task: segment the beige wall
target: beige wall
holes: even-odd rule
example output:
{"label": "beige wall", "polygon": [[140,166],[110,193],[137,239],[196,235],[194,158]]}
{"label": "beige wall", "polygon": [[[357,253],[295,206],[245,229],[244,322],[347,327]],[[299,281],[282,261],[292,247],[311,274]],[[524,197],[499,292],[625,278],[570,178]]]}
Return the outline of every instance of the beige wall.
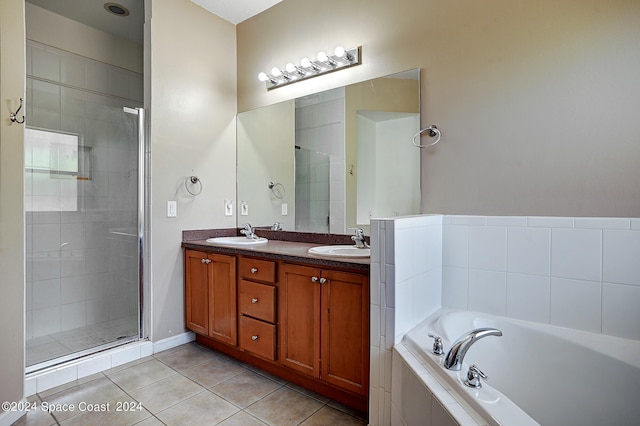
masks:
{"label": "beige wall", "polygon": [[[9,114],[17,109],[20,97],[25,98],[25,37],[23,0],[1,0],[0,6],[0,201],[0,342],[0,401],[18,402],[22,399],[24,388],[24,291],[24,214],[23,210],[24,164],[23,143],[24,125],[10,122]],[[0,412],[0,424],[4,424],[13,413]]]}
{"label": "beige wall", "polygon": [[[150,90],[151,196],[151,257],[152,339],[156,341],[184,331],[184,316],[183,265],[181,243],[181,230],[223,227],[235,227],[235,216],[224,217],[224,199],[235,199],[235,151],[236,71],[235,61],[236,51],[235,27],[187,0],[151,2],[149,69]],[[184,180],[191,175],[197,175],[202,180],[202,193],[194,198],[185,191]],[[177,200],[177,218],[166,218],[167,200]]]}
{"label": "beige wall", "polygon": [[107,63],[139,73],[143,73],[143,46],[90,27],[26,2],[26,13],[28,17],[26,31],[29,39],[65,50],[90,58]]}
{"label": "beige wall", "polygon": [[[640,217],[640,130],[637,125],[640,106],[640,32],[640,2],[633,0],[577,0],[521,2],[506,0],[475,1],[471,0],[441,1],[285,0],[265,12],[238,25],[238,109],[242,111],[323,90],[416,67],[422,68],[422,125],[436,124],[443,132],[442,142],[434,148],[422,151],[422,200],[424,212],[455,214],[600,216]],[[256,75],[321,50],[330,51],[338,44],[348,47],[362,45],[363,65],[266,92]]]}

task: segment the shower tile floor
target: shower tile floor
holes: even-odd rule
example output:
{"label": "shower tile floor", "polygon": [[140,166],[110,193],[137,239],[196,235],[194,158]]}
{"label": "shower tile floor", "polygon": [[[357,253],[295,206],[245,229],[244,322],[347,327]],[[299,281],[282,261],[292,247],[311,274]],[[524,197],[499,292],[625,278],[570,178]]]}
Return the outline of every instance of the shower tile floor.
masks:
{"label": "shower tile floor", "polygon": [[[361,426],[367,424],[366,416],[329,399],[195,343],[190,343],[138,360],[32,396],[28,399],[40,406],[45,402],[49,404],[72,404],[79,408],[81,403],[98,404],[107,409],[101,412],[55,411],[51,412],[32,410],[13,425],[138,425],[143,426],[187,424],[232,426],[329,425]],[[128,411],[117,411],[117,407],[130,409]]]}
{"label": "shower tile floor", "polygon": [[104,322],[35,338],[26,341],[26,365],[31,366],[39,363],[110,343],[116,342],[121,339],[138,335],[138,317],[129,317]]}

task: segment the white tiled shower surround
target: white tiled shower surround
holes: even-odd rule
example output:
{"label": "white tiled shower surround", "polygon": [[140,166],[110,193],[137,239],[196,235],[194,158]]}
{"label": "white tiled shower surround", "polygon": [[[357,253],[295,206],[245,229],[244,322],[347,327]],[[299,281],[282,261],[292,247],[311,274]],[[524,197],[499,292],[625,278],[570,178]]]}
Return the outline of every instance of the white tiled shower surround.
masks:
{"label": "white tiled shower surround", "polygon": [[[371,230],[372,247],[371,268],[371,368],[370,425],[385,425],[391,423],[391,369],[393,345],[401,340],[403,335],[440,306],[472,310],[636,340],[640,340],[640,266],[640,218],[505,217],[487,216],[428,215],[402,218],[372,220]],[[466,423],[464,412],[453,399],[442,401],[451,413],[457,413],[456,422]]]}
{"label": "white tiled shower surround", "polygon": [[[27,258],[26,273],[26,336],[28,340],[79,327],[130,316],[137,313],[137,274],[121,274],[131,262],[136,262],[136,237],[128,235],[127,229],[135,227],[138,212],[124,206],[130,201],[136,206],[137,188],[132,182],[135,178],[137,145],[123,145],[120,135],[126,130],[120,125],[113,125],[123,106],[134,107],[141,106],[143,95],[142,75],[36,42],[27,39],[27,92],[26,113],[28,126],[78,135],[79,144],[91,150],[91,176],[89,180],[68,180],[53,179],[47,174],[27,173],[25,177],[26,241]],[[44,211],[33,211],[42,200],[59,198],[71,183],[74,197],[79,206],[69,211],[47,207]],[[133,282],[135,286],[127,286],[127,282]]]}

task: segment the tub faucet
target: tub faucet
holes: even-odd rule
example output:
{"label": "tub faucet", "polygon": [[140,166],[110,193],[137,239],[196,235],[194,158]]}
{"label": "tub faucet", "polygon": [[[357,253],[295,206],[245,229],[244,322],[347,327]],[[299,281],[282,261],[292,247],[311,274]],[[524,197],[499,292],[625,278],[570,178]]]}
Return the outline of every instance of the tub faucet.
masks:
{"label": "tub faucet", "polygon": [[489,336],[502,336],[502,332],[500,330],[493,328],[479,328],[470,331],[461,337],[454,343],[444,359],[444,367],[450,370],[460,370],[466,353],[471,346],[479,339]]}
{"label": "tub faucet", "polygon": [[249,239],[254,239],[258,238],[256,234],[255,235],[254,230],[249,223],[246,223],[241,226],[245,229],[240,229],[240,233],[244,235]]}
{"label": "tub faucet", "polygon": [[354,235],[350,238],[354,241],[357,248],[369,248],[369,246],[366,241],[363,229],[359,228],[347,228],[355,231],[355,235]]}

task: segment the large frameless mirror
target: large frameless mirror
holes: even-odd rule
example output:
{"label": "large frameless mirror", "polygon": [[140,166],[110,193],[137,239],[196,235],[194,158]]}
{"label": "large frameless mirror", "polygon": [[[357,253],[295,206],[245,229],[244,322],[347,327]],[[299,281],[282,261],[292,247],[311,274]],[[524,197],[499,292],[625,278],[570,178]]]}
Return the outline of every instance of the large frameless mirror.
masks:
{"label": "large frameless mirror", "polygon": [[310,95],[237,114],[237,183],[238,225],[249,223],[256,227],[270,226],[279,221],[283,230],[292,231],[345,234],[355,227],[367,229],[371,218],[416,214],[420,212],[420,153],[411,143],[411,137],[420,130],[420,69],[415,69]]}

